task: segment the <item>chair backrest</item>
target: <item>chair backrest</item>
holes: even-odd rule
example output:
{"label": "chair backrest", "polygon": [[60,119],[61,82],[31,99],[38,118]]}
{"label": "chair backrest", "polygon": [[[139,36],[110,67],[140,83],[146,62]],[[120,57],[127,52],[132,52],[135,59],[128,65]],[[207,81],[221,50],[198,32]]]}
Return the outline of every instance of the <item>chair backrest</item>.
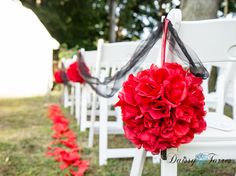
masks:
{"label": "chair backrest", "polygon": [[[192,21],[182,21],[179,26],[177,30],[179,35],[183,42],[192,48],[197,54],[202,62],[206,64],[210,64],[218,67],[218,75],[216,85],[215,97],[217,97],[215,104],[216,112],[220,113],[224,112],[225,97],[226,93],[225,91],[227,88],[229,80],[235,79],[232,76],[233,65],[235,65],[236,59],[236,31],[235,33],[236,25],[236,20],[220,19],[213,19],[215,20]],[[208,83],[206,80],[203,85],[206,97],[206,106],[211,107],[211,97],[207,96],[208,90]],[[210,66],[208,69],[211,70]],[[208,101],[210,102],[208,105]]]}
{"label": "chair backrest", "polygon": [[84,49],[80,49],[83,51],[83,55],[85,59],[86,64],[90,67],[94,67],[96,65],[97,51],[95,50],[89,51],[85,51]]}
{"label": "chair backrest", "polygon": [[[129,61],[136,49],[139,45],[141,41],[123,42],[109,43],[105,43],[101,38],[98,42],[98,46],[97,51],[98,51],[96,69],[97,71],[96,76],[99,76],[101,68],[102,69],[106,69],[107,73],[107,76],[110,75],[121,68],[123,66]],[[148,67],[153,63],[157,63],[159,55],[158,55],[160,48],[159,41],[153,48],[147,56],[144,63],[142,65],[143,69]]]}
{"label": "chair backrest", "polygon": [[89,69],[91,74],[94,75],[95,73],[96,66],[97,60],[97,51],[95,50],[89,51],[85,51],[85,49],[83,48],[79,50],[83,53],[83,54],[85,61],[85,62],[87,65]]}
{"label": "chair backrest", "polygon": [[203,63],[208,62],[223,62],[236,61],[236,20],[222,19],[215,19],[213,20],[191,21],[182,21],[179,28],[178,33],[181,39],[196,52]]}
{"label": "chair backrest", "polygon": [[[216,20],[208,20],[189,22],[185,21],[181,22],[177,30],[181,39],[196,52],[203,63],[210,62],[219,62],[236,61],[236,31],[235,33],[236,25],[236,20],[228,20],[218,19]],[[114,67],[119,68],[128,62],[140,42],[141,41],[131,42],[103,43],[103,40],[99,40],[98,44],[97,55],[97,69],[104,67]],[[157,63],[159,56],[160,46],[158,42],[150,52],[145,60],[145,65],[149,65],[152,63]],[[96,75],[99,76],[99,70]]]}

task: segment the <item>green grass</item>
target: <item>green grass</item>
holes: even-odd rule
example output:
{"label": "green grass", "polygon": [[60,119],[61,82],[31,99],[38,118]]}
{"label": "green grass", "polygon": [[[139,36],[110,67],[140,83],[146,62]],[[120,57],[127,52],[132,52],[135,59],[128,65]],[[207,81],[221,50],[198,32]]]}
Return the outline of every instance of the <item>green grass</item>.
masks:
{"label": "green grass", "polygon": [[[45,156],[45,152],[48,144],[51,140],[52,131],[51,130],[51,123],[47,116],[47,108],[50,103],[59,102],[58,93],[47,97],[38,97],[22,99],[1,99],[0,102],[0,176],[57,176],[63,175],[58,168],[58,164],[54,162],[51,158]],[[88,132],[80,132],[74,118],[68,114],[68,110],[64,109],[64,113],[70,120],[72,129],[77,132],[79,145],[82,150],[81,153],[82,158],[89,160],[91,164],[90,168],[86,174],[86,176],[124,176],[129,175],[130,168],[132,163],[132,159],[109,159],[107,165],[100,167],[98,164],[98,135],[95,136],[95,147],[91,149],[87,147]],[[180,164],[178,168],[179,176],[233,176],[236,172],[236,163],[230,164],[208,164],[200,165]],[[146,176],[160,175],[160,164],[153,164],[151,159],[146,159],[143,175]],[[108,146],[112,147],[123,146],[123,147],[132,145],[120,135],[109,135],[110,142]]]}

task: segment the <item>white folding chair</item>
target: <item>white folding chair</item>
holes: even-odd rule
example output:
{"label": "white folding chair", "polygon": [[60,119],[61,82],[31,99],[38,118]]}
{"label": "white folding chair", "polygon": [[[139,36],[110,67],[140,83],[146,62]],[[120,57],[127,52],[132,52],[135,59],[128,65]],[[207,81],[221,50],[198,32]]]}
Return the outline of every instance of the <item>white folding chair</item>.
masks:
{"label": "white folding chair", "polygon": [[[90,120],[88,120],[88,117],[92,118],[91,117],[92,99],[92,91],[88,84],[84,84],[82,85],[78,83],[76,89],[77,94],[76,97],[76,119],[80,126],[80,131],[85,131],[87,127],[88,129],[90,126]],[[95,71],[96,59],[97,55],[97,51],[85,51],[84,49],[80,49],[83,54],[86,63],[89,68],[91,74],[93,75]]]}
{"label": "white folding chair", "polygon": [[[100,122],[99,127],[99,164],[103,165],[107,163],[107,159],[112,158],[127,158],[134,157],[135,153],[135,148],[108,148],[108,135],[112,132],[120,134],[123,134],[123,126],[121,114],[119,108],[114,108],[114,104],[118,101],[117,95],[113,96],[115,97],[109,98],[104,98],[99,95],[99,109],[100,113],[99,118]],[[98,45],[98,62],[97,71],[98,69],[97,75],[99,75],[101,79],[106,76],[110,76],[116,71],[120,69],[124,64],[128,62],[140,42],[127,42],[109,43],[105,43],[101,40],[99,40]],[[144,68],[150,67],[151,63],[156,63],[158,59],[158,51],[160,46],[159,43],[155,45],[153,50],[149,53],[142,66]],[[113,107],[116,113],[113,113],[117,119],[116,123],[108,121],[108,118],[111,114]],[[151,156],[151,154],[148,155]]]}
{"label": "white folding chair", "polygon": [[[183,145],[178,148],[167,149],[167,160],[161,160],[161,176],[177,176],[177,163],[170,163],[171,156],[176,155],[180,160],[185,157],[188,159],[195,159],[199,153],[206,155],[212,153],[216,154],[213,159],[236,159],[236,122],[223,114],[223,109],[224,95],[223,98],[219,97],[216,112],[208,112],[206,118],[208,126],[206,131],[199,135],[195,135],[195,139],[191,143]],[[229,20],[221,19],[219,20],[207,20],[201,21],[181,22],[178,31],[180,37],[183,41],[194,49],[203,63],[221,62],[223,63],[236,61],[236,35],[235,31],[236,27],[236,20]],[[141,149],[136,151],[136,155],[133,161],[132,167],[130,175],[133,176],[141,176],[146,154],[145,149]],[[224,85],[215,87],[224,91],[225,83],[220,81],[226,81],[230,79],[228,75],[220,74],[218,83]],[[177,12],[177,17],[180,12],[172,11],[174,17]],[[231,80],[235,79],[231,74]],[[234,87],[234,93],[236,90],[234,85]],[[205,159],[210,159],[209,157]]]}

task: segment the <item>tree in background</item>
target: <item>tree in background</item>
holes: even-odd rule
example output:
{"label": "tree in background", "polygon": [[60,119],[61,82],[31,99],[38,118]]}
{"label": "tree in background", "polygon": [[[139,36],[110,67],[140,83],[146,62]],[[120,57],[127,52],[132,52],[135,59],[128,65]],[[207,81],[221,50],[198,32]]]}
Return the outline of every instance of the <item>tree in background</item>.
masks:
{"label": "tree in background", "polygon": [[109,29],[109,42],[116,42],[116,14],[117,4],[116,0],[109,0],[109,19],[110,21],[109,26],[110,24]]}
{"label": "tree in background", "polygon": [[[180,3],[178,0],[146,0],[148,1],[139,0],[75,0],[20,0],[24,5],[30,8],[35,12],[54,38],[56,38],[61,44],[64,43],[63,48],[70,48],[74,47],[75,49],[83,47],[87,50],[95,49],[98,38],[103,38],[111,42],[127,40],[136,40],[146,36],[157,24],[160,20],[162,15],[166,15],[171,8],[178,7]],[[183,18],[186,20],[196,19],[193,14],[197,14],[199,19],[201,15],[208,18],[212,18],[216,16],[216,13],[219,8],[223,12],[222,2],[226,2],[226,0],[181,0],[181,4],[183,12]],[[228,13],[236,10],[236,0],[227,0],[228,4]]]}
{"label": "tree in background", "polygon": [[87,49],[93,49],[96,43],[95,43],[98,38],[107,38],[108,28],[109,23],[107,19],[108,13],[105,7],[106,3],[102,0],[97,0],[97,3],[93,0],[40,0],[21,0],[24,5],[30,8],[35,12],[54,38],[55,38],[61,43],[67,44],[69,48],[79,45],[76,47],[84,47]]}
{"label": "tree in background", "polygon": [[172,8],[176,7],[176,4],[171,1],[173,0],[151,0],[147,1],[139,0],[118,0],[118,4],[117,32],[117,41],[130,40],[136,40],[141,38],[143,34],[148,33],[155,27],[157,26],[157,24],[160,20],[162,15],[166,15],[168,11]]}
{"label": "tree in background", "polygon": [[[144,28],[149,30],[156,26],[157,22],[161,17],[164,14],[171,8],[173,4],[171,0],[159,0],[161,1],[153,0],[148,1],[136,0],[96,0],[98,1],[90,0],[38,0],[20,0],[25,6],[30,8],[35,12],[54,38],[55,38],[61,43],[66,43],[69,48],[76,46],[79,47],[84,47],[87,49],[92,49],[96,48],[96,43],[98,38],[103,38],[106,40],[114,41],[131,40],[139,39],[142,33]],[[110,29],[110,38],[109,35],[109,26],[113,26]]]}
{"label": "tree in background", "polygon": [[220,0],[182,0],[181,3],[181,7],[183,18],[183,20],[189,21],[194,20],[200,20],[216,18],[217,16],[217,12],[219,8],[220,4]]}

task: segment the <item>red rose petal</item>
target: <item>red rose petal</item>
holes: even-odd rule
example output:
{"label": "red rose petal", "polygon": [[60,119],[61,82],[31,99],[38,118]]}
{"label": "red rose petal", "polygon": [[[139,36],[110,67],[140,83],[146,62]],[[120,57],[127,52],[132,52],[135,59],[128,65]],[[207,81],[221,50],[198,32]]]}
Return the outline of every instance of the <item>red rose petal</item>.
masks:
{"label": "red rose petal", "polygon": [[189,130],[189,125],[190,127],[189,123],[187,123],[183,121],[177,121],[176,125],[175,126],[175,134],[179,136],[183,136],[187,134]]}

